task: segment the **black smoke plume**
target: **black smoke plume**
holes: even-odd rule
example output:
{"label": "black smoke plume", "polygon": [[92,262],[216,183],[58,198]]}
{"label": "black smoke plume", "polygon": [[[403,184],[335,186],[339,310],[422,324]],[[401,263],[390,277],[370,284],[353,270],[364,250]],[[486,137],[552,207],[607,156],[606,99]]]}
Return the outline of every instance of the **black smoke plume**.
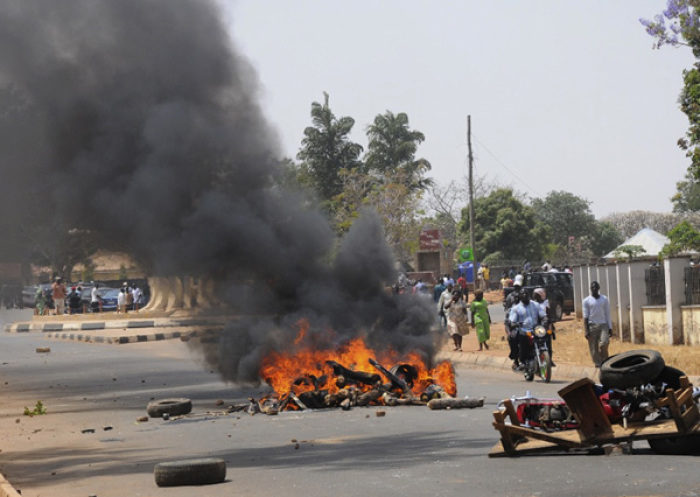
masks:
{"label": "black smoke plume", "polygon": [[[434,351],[429,329],[435,312],[420,299],[391,297],[384,288],[395,279],[394,262],[375,214],[365,213],[338,246],[326,219],[303,199],[278,187],[279,146],[273,129],[264,118],[258,104],[258,80],[250,65],[233,45],[217,3],[202,0],[4,0],[0,5],[0,164],[2,175],[0,191],[3,213],[25,205],[33,217],[3,216],[4,233],[16,234],[22,223],[44,223],[99,232],[104,244],[130,252],[153,276],[188,275],[217,280],[219,296],[242,314],[258,318],[232,319],[216,352],[208,357],[229,381],[256,381],[261,357],[272,350],[285,350],[293,339],[298,318],[308,318],[315,340],[338,343],[362,333],[372,346],[422,351],[429,360]],[[333,339],[326,338],[328,329],[334,330]]]}

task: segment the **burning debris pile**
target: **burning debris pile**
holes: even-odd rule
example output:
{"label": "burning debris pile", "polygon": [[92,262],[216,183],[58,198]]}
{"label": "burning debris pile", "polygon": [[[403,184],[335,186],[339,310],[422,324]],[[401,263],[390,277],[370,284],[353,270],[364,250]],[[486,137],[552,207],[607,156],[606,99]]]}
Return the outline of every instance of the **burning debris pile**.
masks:
{"label": "burning debris pile", "polygon": [[442,361],[433,368],[429,368],[419,354],[410,354],[402,358],[393,352],[384,353],[378,361],[377,354],[360,338],[353,339],[337,350],[322,350],[300,345],[303,331],[291,352],[273,352],[264,359],[260,375],[273,390],[273,394],[260,400],[251,399],[246,409],[251,414],[259,413],[274,414],[282,410],[298,410],[332,408],[348,409],[358,406],[381,405],[391,406],[402,405],[426,405],[435,409],[483,406],[483,399],[455,399],[456,392],[455,373],[450,361]]}

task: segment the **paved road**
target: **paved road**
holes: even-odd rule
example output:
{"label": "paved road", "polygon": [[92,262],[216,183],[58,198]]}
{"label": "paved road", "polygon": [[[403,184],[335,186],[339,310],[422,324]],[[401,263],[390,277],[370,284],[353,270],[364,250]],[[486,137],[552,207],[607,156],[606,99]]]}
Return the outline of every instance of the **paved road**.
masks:
{"label": "paved road", "polygon": [[[533,394],[552,398],[566,382],[525,384],[520,375],[500,371],[458,369],[459,395],[486,396],[486,407],[472,410],[431,411],[424,407],[385,408],[386,417],[376,417],[377,408],[356,408],[348,412],[330,410],[269,416],[240,414],[218,415],[217,398],[231,404],[259,395],[260,389],[226,385],[189,353],[186,343],[171,341],[123,345],[102,345],[47,340],[38,334],[0,334],[0,385],[5,397],[16,401],[1,403],[0,470],[25,496],[179,496],[284,495],[288,497],[470,495],[539,496],[664,495],[683,496],[700,495],[697,457],[654,456],[641,442],[634,456],[531,456],[514,459],[489,459],[486,455],[499,438],[491,426],[491,412],[499,400],[532,388]],[[185,487],[157,488],[153,480],[153,466],[162,461],[205,456],[224,457],[228,470],[226,483],[195,489]],[[194,401],[193,417],[184,420],[137,422],[150,398],[189,397]],[[49,413],[31,418],[23,416],[17,406],[33,406],[40,399]],[[51,347],[49,354],[36,353],[36,347]]]}

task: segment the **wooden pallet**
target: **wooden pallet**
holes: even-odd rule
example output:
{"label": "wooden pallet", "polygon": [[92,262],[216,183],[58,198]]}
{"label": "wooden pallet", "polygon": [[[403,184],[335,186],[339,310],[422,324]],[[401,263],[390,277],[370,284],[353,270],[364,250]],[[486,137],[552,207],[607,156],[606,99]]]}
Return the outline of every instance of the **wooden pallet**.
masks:
{"label": "wooden pallet", "polygon": [[554,451],[588,451],[608,445],[612,445],[654,438],[665,438],[700,434],[700,413],[693,399],[693,386],[685,376],[680,379],[681,388],[677,390],[667,389],[666,396],[658,401],[658,407],[668,406],[673,417],[669,420],[634,422],[624,426],[611,424],[603,409],[602,405],[595,393],[593,381],[587,378],[581,379],[567,386],[558,392],[572,412],[578,424],[577,429],[548,432],[520,425],[515,408],[510,400],[504,400],[504,410],[493,411],[494,420],[493,425],[501,434],[501,439],[489,453],[489,457],[513,456]]}

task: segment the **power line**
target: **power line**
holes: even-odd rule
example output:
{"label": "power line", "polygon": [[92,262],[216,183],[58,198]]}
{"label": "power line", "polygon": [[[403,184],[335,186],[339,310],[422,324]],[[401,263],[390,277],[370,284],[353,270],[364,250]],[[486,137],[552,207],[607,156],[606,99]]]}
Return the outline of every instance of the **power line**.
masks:
{"label": "power line", "polygon": [[479,145],[484,148],[491,157],[512,176],[526,187],[534,196],[538,197],[542,197],[541,193],[540,193],[523,180],[516,174],[512,171],[489,150],[472,132],[472,135]]}

